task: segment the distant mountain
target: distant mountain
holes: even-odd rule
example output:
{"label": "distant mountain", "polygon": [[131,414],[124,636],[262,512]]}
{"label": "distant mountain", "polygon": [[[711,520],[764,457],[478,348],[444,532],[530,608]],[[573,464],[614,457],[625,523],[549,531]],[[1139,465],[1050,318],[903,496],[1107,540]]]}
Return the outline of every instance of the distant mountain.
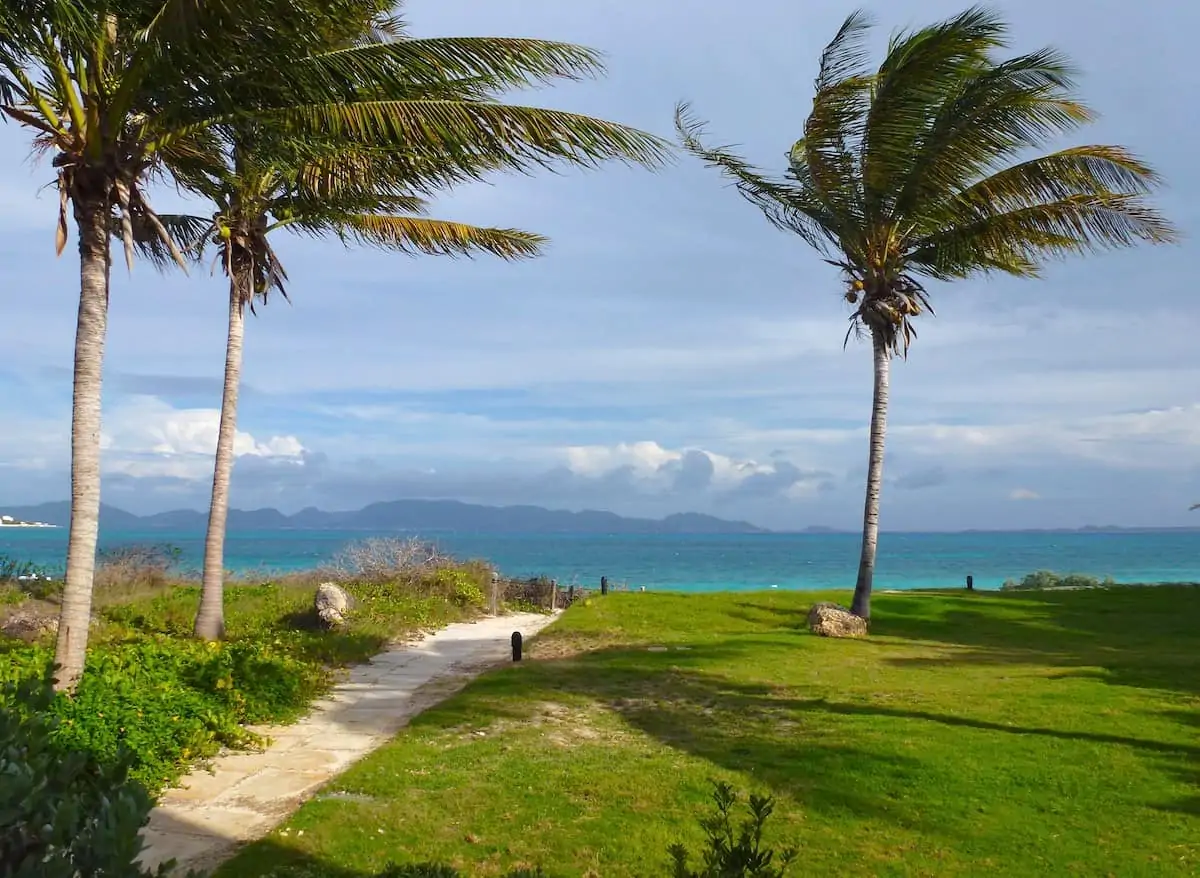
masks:
{"label": "distant mountain", "polygon": [[[453,501],[404,500],[372,504],[358,511],[330,512],[308,507],[290,517],[273,508],[248,511],[230,510],[227,528],[232,531],[291,529],[318,529],[479,532],[486,533],[693,534],[748,534],[769,532],[745,521],[729,521],[697,513],[676,514],[660,520],[623,517],[610,512],[551,510],[534,506],[489,507]],[[103,503],[99,520],[103,530],[153,530],[200,531],[206,527],[208,513],[192,510],[178,510],[140,517]],[[4,509],[0,512],[22,519],[65,525],[69,523],[69,503],[64,502]]]}

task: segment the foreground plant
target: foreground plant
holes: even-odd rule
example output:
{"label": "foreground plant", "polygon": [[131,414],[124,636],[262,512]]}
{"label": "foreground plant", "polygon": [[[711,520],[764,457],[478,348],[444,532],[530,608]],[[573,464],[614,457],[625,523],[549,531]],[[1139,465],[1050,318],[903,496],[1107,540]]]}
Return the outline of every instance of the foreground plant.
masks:
{"label": "foreground plant", "polygon": [[842,271],[853,334],[870,336],[874,359],[874,387],[862,542],[852,612],[868,620],[875,564],[892,356],[907,354],[917,316],[932,310],[923,278],[948,281],[995,272],[1035,278],[1048,260],[1060,256],[1176,240],[1176,231],[1144,198],[1161,180],[1149,166],[1119,146],[1076,146],[1034,158],[1027,155],[1092,120],[1094,113],[1073,96],[1073,71],[1064,57],[1050,48],[1000,61],[993,52],[1006,46],[1007,26],[993,13],[974,7],[941,23],[895,36],[879,69],[866,67],[868,19],[861,11],[850,16],[822,54],[813,107],[782,179],[770,179],[725,148],[705,146],[703,126],[683,104],[677,108],[677,128],[686,149],[733,180],[743,197],[762,210],[774,227],[796,234]]}
{"label": "foreground plant", "polygon": [[778,858],[774,849],[763,846],[764,826],[774,810],[772,798],[752,794],[749,798],[749,814],[736,831],[733,826],[732,813],[739,797],[727,782],[715,782],[712,796],[716,813],[699,821],[706,835],[706,845],[702,855],[703,864],[698,871],[690,869],[687,849],[681,844],[673,845],[670,850],[673,866],[672,878],[783,878],[788,868],[798,856],[796,849],[789,847],[778,852]]}

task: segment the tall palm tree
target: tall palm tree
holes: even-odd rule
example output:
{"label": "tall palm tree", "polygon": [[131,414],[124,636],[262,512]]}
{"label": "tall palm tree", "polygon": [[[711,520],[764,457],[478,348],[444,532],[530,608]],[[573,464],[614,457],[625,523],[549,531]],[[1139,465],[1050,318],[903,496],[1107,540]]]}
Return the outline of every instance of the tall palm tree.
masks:
{"label": "tall palm tree", "polygon": [[1073,95],[1072,71],[1064,56],[1049,48],[1000,61],[994,53],[1006,45],[1007,26],[994,13],[975,7],[940,23],[893,37],[880,67],[869,69],[864,41],[870,22],[861,11],[849,16],[821,57],[813,107],[782,178],[767,177],[726,148],[705,146],[704,127],[683,103],[677,108],[676,125],[685,148],[731,179],[743,196],[762,210],[773,226],[798,235],[842,271],[852,333],[870,336],[874,360],[874,386],[862,544],[852,612],[869,620],[877,541],[891,358],[908,353],[916,316],[932,310],[922,278],[949,281],[995,272],[1034,278],[1052,257],[1175,240],[1175,230],[1144,198],[1160,180],[1152,169],[1121,147],[1086,145],[1034,156],[1053,139],[1092,120],[1093,113]]}
{"label": "tall palm tree", "polygon": [[[336,147],[325,154],[287,164],[278,160],[268,163],[251,151],[231,150],[225,167],[186,177],[187,187],[209,199],[216,209],[212,218],[166,215],[160,219],[187,251],[199,257],[213,245],[229,283],[228,333],[223,394],[204,556],[202,596],[194,631],[201,639],[216,640],[223,636],[224,543],[232,472],[246,310],[265,303],[272,291],[287,297],[287,274],[271,244],[272,232],[288,230],[314,236],[335,235],[344,241],[401,252],[451,256],[485,252],[507,259],[535,256],[544,239],[518,230],[484,228],[426,218],[424,200],[401,185],[414,169],[411,162],[398,162],[392,154],[377,150]],[[144,253],[162,268],[174,264],[160,238],[146,233],[139,242]]]}
{"label": "tall palm tree", "polygon": [[[162,218],[196,252],[215,242],[231,287],[225,380],[204,561],[202,600],[195,624],[196,636],[213,640],[223,635],[223,556],[246,310],[275,290],[285,295],[286,274],[268,240],[272,231],[285,228],[313,235],[336,234],[346,241],[413,253],[463,255],[483,251],[508,259],[536,255],[542,238],[512,229],[488,229],[427,219],[421,197],[493,171],[559,163],[590,165],[612,158],[654,167],[669,154],[665,142],[633,129],[569,113],[500,104],[496,97],[505,90],[599,73],[599,59],[591,50],[563,43],[515,38],[405,38],[395,16],[386,25],[329,35],[330,46],[288,66],[284,75],[252,71],[253,87],[244,89],[243,114],[214,126],[226,147],[208,161],[176,170],[177,180],[216,206],[212,221],[191,217]],[[162,236],[140,235],[158,264],[169,262]]]}
{"label": "tall palm tree", "polygon": [[211,38],[217,30],[226,33],[231,51],[246,33],[232,21],[235,4],[219,0],[201,5],[182,0],[143,2],[139,0],[14,0],[0,7],[0,112],[33,132],[35,148],[53,153],[59,192],[56,250],[60,255],[67,242],[69,217],[73,216],[79,233],[80,295],[75,344],[71,448],[71,513],[66,572],[56,653],[58,687],[72,689],[83,669],[89,626],[100,495],[100,425],[101,375],[107,321],[110,263],[109,234],[114,218],[122,227],[127,259],[131,258],[133,217],[156,229],[181,266],[185,262],[161,229],[144,194],[143,184],[162,157],[171,156],[183,164],[197,140],[196,112],[204,93],[193,86],[204,81],[221,44]]}
{"label": "tall palm tree", "polygon": [[[56,249],[65,248],[69,212],[74,214],[80,237],[81,289],[76,341],[72,436],[72,511],[62,609],[56,653],[59,689],[72,689],[82,672],[86,653],[99,514],[101,373],[107,319],[110,228],[116,223],[130,265],[135,247],[134,225],[153,228],[176,263],[186,262],[149,205],[142,186],[155,171],[193,167],[211,153],[214,123],[274,112],[273,123],[289,121],[293,136],[362,138],[370,127],[393,144],[437,142],[466,173],[485,158],[519,167],[555,158],[587,164],[614,157],[651,162],[663,157],[662,143],[638,131],[576,115],[491,106],[477,115],[492,125],[483,137],[437,100],[408,105],[385,99],[404,55],[398,44],[378,43],[373,52],[312,54],[361,31],[365,8],[377,14],[386,6],[379,0],[85,0],[11,0],[0,8],[0,112],[34,132],[37,147],[54,153],[61,195]],[[598,66],[592,53],[569,46],[512,41],[492,50],[445,57],[445,70],[429,65],[417,72],[426,78],[449,75],[468,80],[477,67],[490,65],[502,83],[591,74]],[[352,96],[351,107],[335,103],[342,95]]]}

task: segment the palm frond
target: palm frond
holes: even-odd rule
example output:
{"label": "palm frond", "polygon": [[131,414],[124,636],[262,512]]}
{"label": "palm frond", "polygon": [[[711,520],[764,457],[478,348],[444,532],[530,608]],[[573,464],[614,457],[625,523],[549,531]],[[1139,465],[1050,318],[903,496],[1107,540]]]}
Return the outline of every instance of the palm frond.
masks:
{"label": "palm frond", "polygon": [[[412,254],[447,256],[468,256],[484,252],[506,259],[526,258],[538,255],[547,240],[542,236],[512,229],[483,228],[464,224],[417,217],[364,214],[354,215],[348,214],[331,224],[346,241]],[[299,229],[319,234],[329,227],[306,227],[300,222]]]}
{"label": "palm frond", "polygon": [[919,270],[938,278],[961,278],[981,271],[998,270],[1017,275],[1036,276],[1047,259],[1059,256],[1127,247],[1140,242],[1156,244],[1178,241],[1178,232],[1160,213],[1147,205],[1140,195],[1122,193],[1100,192],[1072,195],[1053,201],[991,214],[930,236],[915,243],[908,257],[909,263]]}
{"label": "palm frond", "polygon": [[[182,254],[192,261],[199,261],[207,242],[215,232],[212,220],[204,217],[176,214],[157,214],[157,221]],[[179,268],[175,258],[159,230],[143,215],[135,213],[132,223],[134,245],[137,253],[161,271]]]}
{"label": "palm frond", "polygon": [[866,38],[872,22],[863,11],[851,14],[822,53],[812,110],[806,121],[801,143],[808,172],[820,199],[832,213],[861,221],[865,211],[858,159],[875,78],[864,68],[867,57]]}
{"label": "palm frond", "polygon": [[819,71],[814,87],[818,93],[848,79],[866,76],[865,64],[869,57],[866,38],[873,24],[872,18],[864,9],[853,12],[846,18],[833,39],[824,49],[820,59]]}
{"label": "palm frond", "polygon": [[812,246],[823,251],[838,240],[833,225],[826,216],[821,204],[808,189],[769,179],[726,147],[712,147],[704,145],[705,123],[692,115],[688,104],[680,103],[676,109],[676,128],[684,149],[730,179],[743,197],[762,211],[770,223],[781,230],[795,233]]}
{"label": "palm frond", "polygon": [[482,161],[501,167],[522,171],[563,162],[592,168],[609,159],[651,167],[663,166],[670,157],[669,145],[658,137],[626,126],[563,111],[507,105],[433,100],[395,101],[386,100],[341,104],[313,104],[284,108],[266,114],[268,122],[285,126],[297,136],[356,140],[382,147],[420,143],[424,149],[443,152],[446,163],[471,167]]}
{"label": "palm frond", "polygon": [[1037,148],[1093,119],[1091,111],[1071,95],[1073,73],[1067,59],[1053,49],[1044,49],[987,67],[961,83],[957,92],[949,95],[915,148],[903,186],[894,203],[895,215],[908,217],[956,193],[1030,149]]}
{"label": "palm frond", "polygon": [[599,75],[603,69],[598,53],[584,47],[558,42],[513,38],[474,37],[414,39],[372,43],[316,54],[292,64],[288,71],[289,82],[339,95],[360,93],[365,89],[391,95],[429,96],[430,89],[440,89],[457,82],[479,93],[524,88],[558,79],[578,79]]}
{"label": "palm frond", "polygon": [[1006,26],[996,14],[978,7],[973,7],[948,20],[894,37],[875,79],[875,88],[866,122],[861,161],[868,211],[879,220],[884,220],[907,178],[919,145],[948,99],[989,64],[989,52],[1003,44]]}

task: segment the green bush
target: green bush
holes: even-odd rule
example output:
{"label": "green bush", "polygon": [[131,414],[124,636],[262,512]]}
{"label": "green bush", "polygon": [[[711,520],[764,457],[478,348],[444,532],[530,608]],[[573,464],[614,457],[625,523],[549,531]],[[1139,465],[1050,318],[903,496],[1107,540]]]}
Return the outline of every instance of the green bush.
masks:
{"label": "green bush", "polygon": [[1002,584],[1001,590],[1012,591],[1040,590],[1054,588],[1094,588],[1109,587],[1116,584],[1112,577],[1107,577],[1102,580],[1093,576],[1082,574],[1069,574],[1061,575],[1046,569],[1025,575],[1020,581],[1009,579]]}
{"label": "green bush", "polygon": [[713,796],[715,813],[699,820],[706,836],[706,846],[702,856],[703,864],[698,871],[690,869],[688,850],[681,844],[674,844],[669,851],[673,864],[673,878],[781,878],[798,854],[795,848],[785,848],[778,852],[762,845],[763,829],[774,808],[772,798],[752,794],[749,798],[749,815],[735,832],[730,815],[739,798],[730,785],[723,782],[715,782]]}
{"label": "green bush", "polygon": [[142,878],[149,875],[166,875],[171,863],[150,874],[135,863],[142,848],[138,830],[146,823],[152,805],[147,791],[130,776],[133,755],[125,750],[109,760],[100,760],[90,751],[73,749],[55,709],[62,700],[53,695],[49,676],[4,689],[2,700],[9,706],[0,713],[0,857],[0,878],[76,878],[80,876],[104,876],[108,878]]}

